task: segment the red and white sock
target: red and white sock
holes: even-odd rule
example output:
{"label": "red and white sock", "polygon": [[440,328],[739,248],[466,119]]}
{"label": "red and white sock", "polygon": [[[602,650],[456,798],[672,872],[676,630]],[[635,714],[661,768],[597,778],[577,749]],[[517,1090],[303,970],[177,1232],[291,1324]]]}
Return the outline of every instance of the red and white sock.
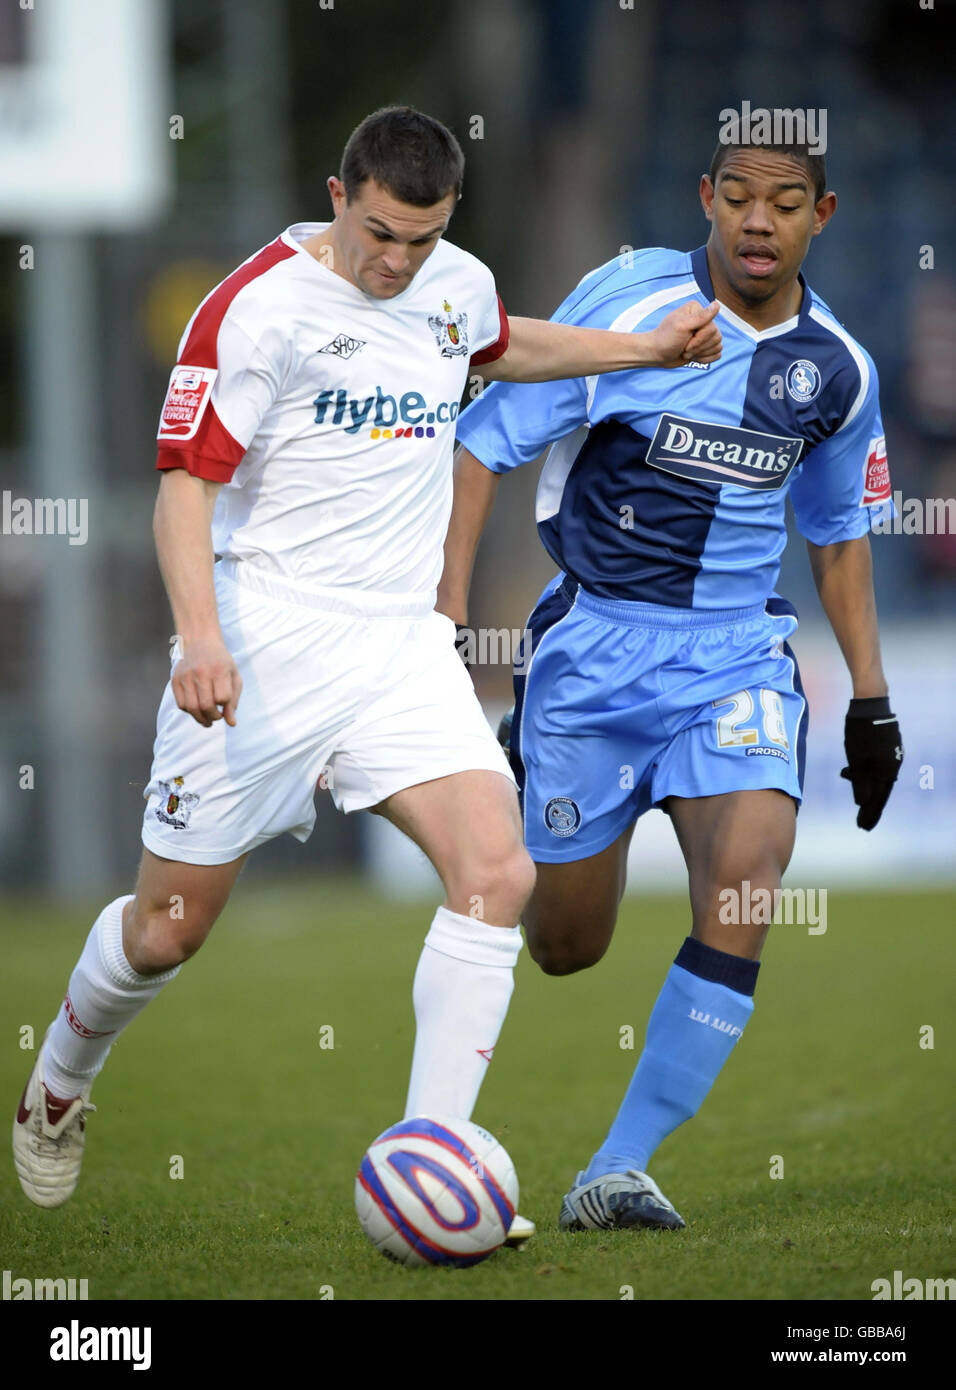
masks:
{"label": "red and white sock", "polygon": [[427,936],[414,979],[413,996],[417,1029],[405,1118],[423,1114],[470,1118],[505,1017],[513,989],[513,971],[522,943],[520,927],[498,927],[439,907]]}
{"label": "red and white sock", "polygon": [[100,1070],[116,1037],[177,973],[181,966],[159,975],[143,976],[132,969],[123,950],[122,921],[124,905],[133,899],[127,895],[109,904],[96,920],[70,979],[66,996],[48,1035],[44,1066],[46,1088],[57,1098],[74,1097],[90,1084]]}

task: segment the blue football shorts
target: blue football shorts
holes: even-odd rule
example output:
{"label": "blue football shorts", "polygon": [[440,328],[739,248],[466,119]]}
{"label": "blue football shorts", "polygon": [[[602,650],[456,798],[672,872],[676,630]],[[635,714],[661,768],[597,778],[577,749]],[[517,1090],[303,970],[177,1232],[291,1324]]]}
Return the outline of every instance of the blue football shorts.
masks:
{"label": "blue football shorts", "polygon": [[695,610],[600,598],[584,592],[575,582],[561,575],[547,587],[530,618],[515,668],[516,703],[511,736],[511,764],[521,791],[526,844],[536,862],[562,862],[586,858],[606,848],[643,813],[671,796],[702,797],[750,789],[778,789],[801,802],[808,710],[795,657],[786,642],[798,626],[794,607],[776,595],[754,607],[731,610]]}

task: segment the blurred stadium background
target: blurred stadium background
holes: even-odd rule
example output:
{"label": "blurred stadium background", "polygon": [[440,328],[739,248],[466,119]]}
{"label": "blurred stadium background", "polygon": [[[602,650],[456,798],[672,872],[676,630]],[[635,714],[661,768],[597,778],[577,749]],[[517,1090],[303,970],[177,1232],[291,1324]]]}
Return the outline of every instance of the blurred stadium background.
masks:
{"label": "blurred stadium background", "polygon": [[[168,670],[169,615],[151,543],[155,424],[180,332],[199,299],[240,261],[292,222],[329,217],[324,181],[361,116],[388,101],[411,101],[453,126],[467,154],[465,191],[450,237],[490,263],[511,312],[547,316],[583,273],[629,246],[698,246],[707,235],[696,192],[727,105],[826,107],[830,184],[841,198],[837,219],[811,250],[807,277],[877,361],[893,485],[906,498],[951,498],[956,492],[956,332],[953,7],[944,1],[927,11],[912,0],[805,0],[800,6],[749,0],[721,5],[687,0],[461,0],[49,0],[26,11],[11,0],[0,12],[0,486],[14,497],[88,498],[88,542],[0,534],[0,884],[70,898],[128,885],[136,859],[156,707]],[[954,724],[956,535],[875,537],[877,587],[891,688],[907,746],[901,781],[875,836],[855,831],[849,787],[838,779],[847,679],[813,593],[802,542],[795,536],[779,585],[803,616],[797,645],[812,705],[808,791],[791,883],[937,883],[954,878],[956,728]],[[533,531],[534,467],[507,478],[479,558],[471,624],[518,629],[552,568]],[[287,839],[258,851],[254,872],[264,877],[350,866],[395,891],[422,892],[428,868],[372,817],[340,818],[322,792],[318,825],[306,847]],[[685,890],[670,824],[655,812],[636,835],[631,886]],[[491,719],[510,701],[508,668],[483,666],[476,677]]]}

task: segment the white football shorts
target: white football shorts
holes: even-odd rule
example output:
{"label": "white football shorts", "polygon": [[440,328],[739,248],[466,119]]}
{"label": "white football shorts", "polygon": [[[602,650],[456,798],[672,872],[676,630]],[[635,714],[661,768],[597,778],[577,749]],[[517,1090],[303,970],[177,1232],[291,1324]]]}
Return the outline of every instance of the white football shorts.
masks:
{"label": "white football shorts", "polygon": [[[207,729],[178,708],[169,683],[160,705],[142,834],[143,844],[159,857],[195,864],[224,864],[287,831],[303,842],[311,834],[315,819],[313,799],[317,783],[329,789],[339,810],[350,812],[371,806],[403,788],[467,770],[491,770],[515,781],[454,646],[455,624],[410,596],[304,590],[245,562],[222,560],[215,567],[220,626],[243,681],[235,728],[220,719]],[[171,653],[171,669],[182,655],[177,641]]]}

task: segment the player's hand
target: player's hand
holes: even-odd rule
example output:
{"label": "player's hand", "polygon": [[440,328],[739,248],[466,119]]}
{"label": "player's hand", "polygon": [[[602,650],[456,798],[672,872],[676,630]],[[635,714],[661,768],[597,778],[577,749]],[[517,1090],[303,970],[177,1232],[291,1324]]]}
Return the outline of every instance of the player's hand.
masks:
{"label": "player's hand", "polygon": [[183,657],[177,662],[171,677],[172,688],[179,708],[190,715],[204,727],[210,727],[216,721],[223,718],[233,728],[236,724],[236,709],[243,684],[236,665],[222,640],[199,640],[183,643]]}
{"label": "player's hand", "polygon": [[694,301],[684,304],[666,316],[650,334],[659,366],[668,368],[686,365],[691,361],[706,363],[718,360],[722,350],[721,333],[714,320],[720,308],[717,300],[705,307]]}
{"label": "player's hand", "polygon": [[878,823],[898,774],[903,758],[903,748],[898,721],[891,711],[888,696],[879,698],[851,700],[845,722],[845,749],[848,766],[842,769],[841,776],[851,782],[855,804],[859,807],[856,825],[869,832]]}

